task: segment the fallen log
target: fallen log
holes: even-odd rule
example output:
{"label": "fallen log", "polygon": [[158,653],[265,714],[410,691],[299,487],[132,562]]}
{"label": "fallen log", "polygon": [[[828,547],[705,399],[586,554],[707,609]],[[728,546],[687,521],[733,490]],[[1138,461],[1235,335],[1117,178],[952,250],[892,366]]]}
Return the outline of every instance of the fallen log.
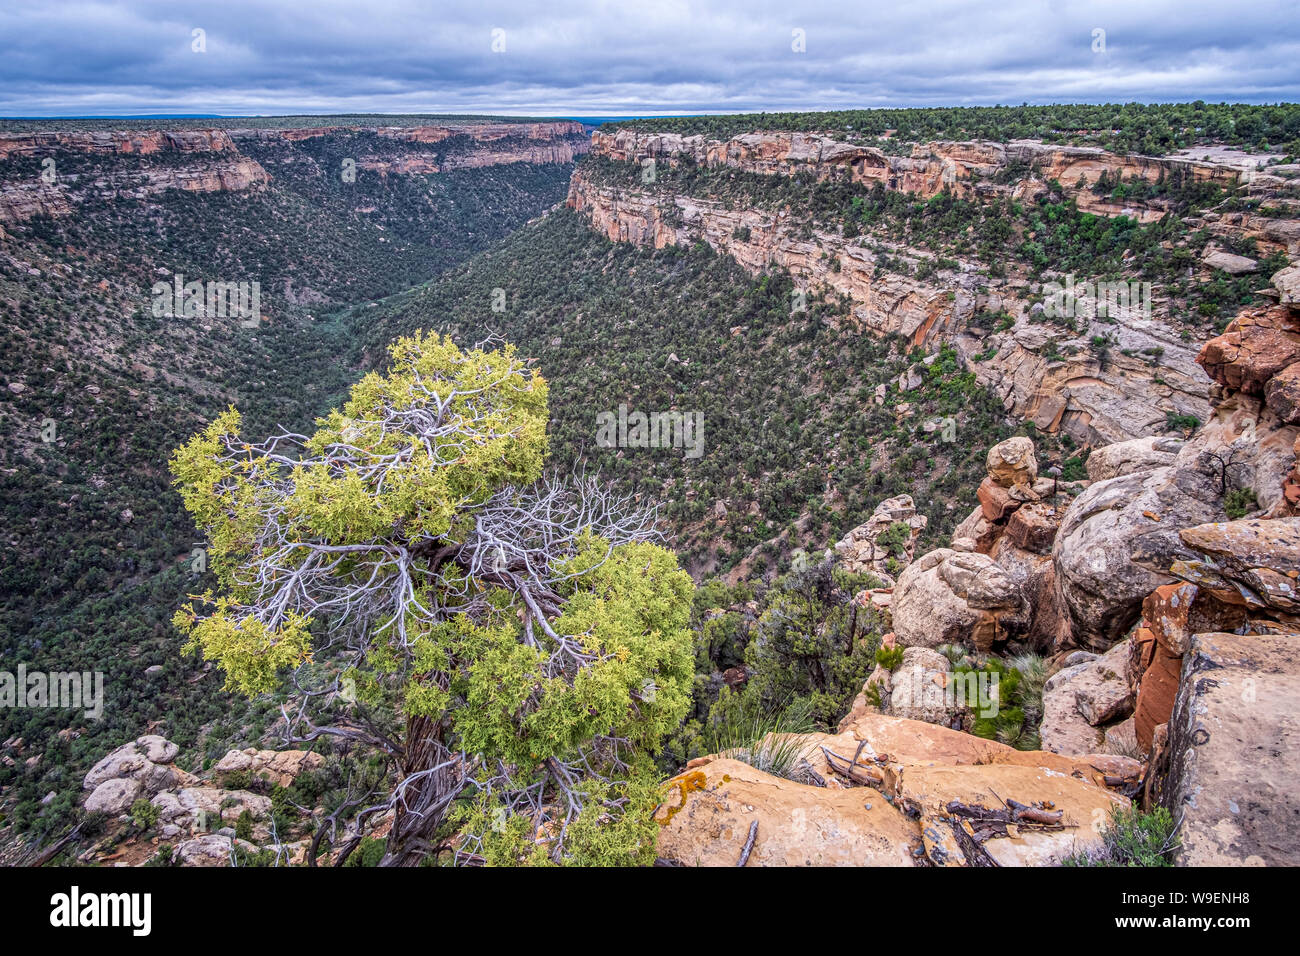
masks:
{"label": "fallen log", "polygon": [[[875,787],[883,786],[884,782],[884,776],[873,768],[857,764],[856,758],[852,761],[835,753],[826,747],[821,746],[831,770],[857,784]],[[860,744],[858,754],[862,753]]]}
{"label": "fallen log", "polygon": [[743,868],[747,863],[754,846],[756,838],[758,826],[758,821],[754,819],[751,823],[747,840],[745,844],[739,861],[737,866]]}
{"label": "fallen log", "polygon": [[1009,798],[1007,802],[1012,814],[1012,822],[1028,821],[1045,824],[1060,824],[1063,817],[1063,811],[1052,811],[1023,804]]}

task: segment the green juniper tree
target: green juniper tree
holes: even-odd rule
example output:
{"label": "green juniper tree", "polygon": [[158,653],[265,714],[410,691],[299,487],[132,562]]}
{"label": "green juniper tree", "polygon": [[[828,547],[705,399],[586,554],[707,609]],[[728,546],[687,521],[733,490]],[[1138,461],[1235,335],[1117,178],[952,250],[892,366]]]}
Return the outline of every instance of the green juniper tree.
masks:
{"label": "green juniper tree", "polygon": [[228,687],[250,695],[287,690],[283,711],[290,741],[312,741],[327,734],[375,748],[391,762],[391,790],[356,796],[356,821],[339,855],[343,861],[364,840],[369,822],[394,812],[382,865],[415,865],[448,848],[459,863],[642,863],[654,857],[656,779],[652,756],[689,708],[693,647],[688,627],[693,585],[673,554],[656,544],[655,513],[587,478],[542,478],[547,418],[547,382],[516,357],[513,348],[460,350],[449,340],[417,332],[392,344],[390,372],[363,377],[344,407],[319,420],[315,435],[280,434],[255,445],[239,438],[239,413],[231,409],[176,451],[170,465],[187,507],[206,536],[219,587],[177,612],[175,622],[190,644],[223,669]]}

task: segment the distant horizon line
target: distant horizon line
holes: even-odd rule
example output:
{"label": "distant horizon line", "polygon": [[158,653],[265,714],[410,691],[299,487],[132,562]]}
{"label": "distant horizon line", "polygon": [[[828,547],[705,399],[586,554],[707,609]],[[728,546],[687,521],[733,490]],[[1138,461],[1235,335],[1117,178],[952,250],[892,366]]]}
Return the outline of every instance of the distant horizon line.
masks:
{"label": "distant horizon line", "polygon": [[1271,107],[1294,106],[1295,102],[1283,99],[1259,102],[1193,96],[1185,99],[1074,101],[977,104],[858,106],[778,108],[774,107],[731,108],[686,111],[658,110],[607,113],[580,111],[558,112],[489,112],[469,110],[383,111],[353,111],[343,110],[230,113],[152,112],[88,114],[73,113],[53,114],[0,115],[0,121],[105,120],[279,119],[298,117],[359,116],[437,116],[495,117],[523,119],[598,119],[606,121],[648,118],[680,118],[771,113],[832,113],[862,111],[896,111],[919,110],[1031,108],[1079,106],[1164,106],[1193,104]]}
{"label": "distant horizon line", "polygon": [[[0,121],[149,119],[273,119],[303,117],[355,116],[424,116],[439,117],[454,116],[535,119],[626,119],[660,117],[688,117],[742,114],[753,112],[788,112],[784,111],[741,110],[712,113],[693,112],[689,113],[667,112],[639,113],[495,113],[473,112],[330,112],[305,113],[301,112],[229,114],[217,113],[151,113],[81,114],[0,115]],[[836,110],[814,110],[809,112],[836,112]]]}

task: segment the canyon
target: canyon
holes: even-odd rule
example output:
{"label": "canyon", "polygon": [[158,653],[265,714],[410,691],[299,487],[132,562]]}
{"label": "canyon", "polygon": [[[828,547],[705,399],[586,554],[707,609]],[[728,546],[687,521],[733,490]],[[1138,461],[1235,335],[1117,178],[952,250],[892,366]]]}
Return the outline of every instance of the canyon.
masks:
{"label": "canyon", "polygon": [[[156,414],[142,382],[114,383],[108,360],[65,386],[62,354],[10,373],[5,403],[39,422],[48,381],[105,409],[60,414],[60,429],[120,407],[188,429],[226,405],[229,383],[311,375],[298,343],[315,342],[318,306],[349,305],[331,349],[410,297],[356,294],[349,266],[376,195],[401,199],[430,185],[404,176],[455,179],[467,171],[580,162],[567,183],[567,210],[550,206],[564,193],[563,169],[521,223],[543,256],[574,248],[555,220],[600,248],[579,281],[598,285],[600,270],[648,273],[657,296],[755,298],[752,318],[788,319],[742,279],[784,273],[807,298],[848,303],[822,321],[857,342],[897,337],[900,367],[869,389],[853,378],[776,381],[783,398],[835,397],[892,415],[920,402],[931,368],[946,363],[998,397],[1004,418],[1087,447],[1086,478],[1053,475],[1032,438],[972,439],[982,471],[963,491],[955,531],[918,548],[929,519],[910,494],[879,494],[874,514],[825,553],[837,570],[877,579],[845,596],[855,617],[881,625],[869,675],[845,716],[801,740],[793,771],[773,774],[724,750],[676,762],[655,815],[661,865],[1047,865],[1107,851],[1096,820],[1136,806],[1186,812],[1181,863],[1295,862],[1300,846],[1295,826],[1294,654],[1300,550],[1300,265],[1263,269],[1264,260],[1300,260],[1300,202],[1294,170],[1235,158],[1146,157],[1023,141],[850,144],[819,134],[761,130],[724,140],[622,129],[586,136],[580,123],[545,122],[2,134],[0,157],[28,174],[0,184],[0,216],[13,286],[46,294],[45,275],[81,275],[89,297],[120,264],[63,262],[39,229],[134,200],[250,200],[295,182],[294,209],[338,201],[347,243],[288,256],[277,276],[295,281],[259,338],[302,332],[254,364],[227,369],[215,360],[250,346],[229,329],[168,329],[166,361],[212,366],[209,405],[188,394]],[[1071,326],[1049,321],[1051,285],[1068,276],[1008,258],[998,274],[973,251],[919,245],[882,230],[863,238],[792,203],[754,203],[634,180],[646,164],[769,177],[774,187],[822,182],[904,195],[917,204],[941,197],[1031,206],[1066,199],[1097,218],[1179,226],[1190,282],[1248,276],[1259,297],[1209,334],[1157,283],[1149,306],[1107,321],[1087,313]],[[109,834],[77,852],[85,863],[227,865],[233,853],[271,849],[285,862],[315,858],[310,811],[289,840],[277,831],[274,787],[319,773],[327,758],[303,751],[276,752],[212,738],[168,713],[166,733],[99,747],[75,799],[109,819]],[[646,338],[647,311],[580,297],[512,246],[488,248],[454,296],[468,303],[499,283],[509,291],[514,335],[538,314],[555,323],[539,341],[590,352],[600,308]],[[975,731],[976,708],[925,691],[952,687],[967,667],[1036,655],[1047,672],[1032,749]],[[162,619],[149,635],[114,641],[166,664],[121,660],[129,678],[192,685],[213,668],[175,662],[175,636]],[[658,342],[609,372],[641,389],[649,374],[703,394],[699,355]],[[423,205],[376,223],[371,268],[393,269],[397,244],[437,233]],[[758,497],[739,499],[692,481],[661,485],[663,499],[701,497],[720,540],[729,508],[764,526]],[[1162,185],[1173,179],[1223,190],[1229,198],[1190,211],[1156,189],[1117,199],[1098,183]],[[91,305],[121,324],[121,350],[144,368],[143,336],[130,324],[137,277]],[[104,506],[106,546],[165,522],[132,499],[130,509]],[[589,403],[556,356],[531,344],[560,404]],[[40,777],[41,741],[4,740],[0,764]],[[728,357],[744,366],[746,326],[698,320]],[[350,159],[375,194],[312,192]],[[711,287],[681,285],[713,250],[739,265]],[[69,341],[67,356],[104,348],[106,332],[78,310],[85,340]],[[744,562],[726,582],[776,588],[780,575]],[[95,475],[96,484],[57,491],[59,509],[116,485]],[[1239,710],[1230,698],[1236,681],[1262,685],[1261,706]],[[698,679],[741,690],[753,676],[738,665]],[[344,280],[305,279],[304,261],[343,263]],[[177,576],[189,543],[154,534]],[[772,621],[750,598],[712,613]],[[761,326],[753,337],[794,353],[800,340]],[[885,439],[864,429],[850,453],[869,459]],[[825,346],[807,361],[821,377],[843,359]],[[560,287],[551,301],[515,297],[526,282]],[[154,467],[178,439],[167,433],[138,467]],[[38,176],[44,158],[73,170],[47,185]],[[163,245],[138,267],[146,277],[171,261]],[[312,230],[287,218],[275,246]],[[35,295],[16,301],[25,319],[45,314]],[[219,221],[208,250],[238,245]],[[831,474],[804,498],[833,502]],[[627,246],[671,251],[662,258],[609,246],[591,233]],[[626,184],[601,173],[605,162],[628,165]],[[278,421],[286,399],[272,393],[264,401]],[[25,532],[14,553],[52,536]],[[195,762],[197,738],[217,763]],[[930,450],[916,468],[943,469]],[[920,425],[900,439],[924,447]],[[799,407],[806,420],[823,413],[812,401]],[[74,800],[57,786],[46,799]],[[127,418],[118,433],[144,431]]]}

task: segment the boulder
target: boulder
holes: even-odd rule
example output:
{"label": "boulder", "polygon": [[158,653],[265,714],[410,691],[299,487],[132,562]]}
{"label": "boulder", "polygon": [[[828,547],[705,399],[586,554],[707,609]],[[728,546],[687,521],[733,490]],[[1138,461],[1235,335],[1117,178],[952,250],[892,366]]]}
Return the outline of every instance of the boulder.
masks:
{"label": "boulder", "polygon": [[1216,599],[1211,592],[1205,591],[1190,583],[1175,583],[1158,587],[1143,601],[1142,612],[1143,620],[1155,638],[1171,656],[1180,657],[1185,653],[1194,634],[1216,631],[1234,631],[1245,622],[1245,611],[1243,607],[1226,604]]}
{"label": "boulder", "polygon": [[1015,581],[988,556],[978,553],[940,549],[928,553],[908,567],[900,576],[893,594],[892,611],[895,635],[903,646],[935,647],[947,643],[965,643],[986,651],[994,644],[1024,630],[1029,618],[1028,609]]}
{"label": "boulder", "polygon": [[1279,291],[1281,304],[1300,308],[1300,263],[1292,263],[1291,265],[1275,273],[1272,279],[1272,285]]}
{"label": "boulder", "polygon": [[106,782],[115,779],[130,779],[139,783],[139,791],[149,796],[185,780],[189,776],[170,764],[179,753],[179,746],[158,735],[147,735],[117,748],[93,766],[83,780],[83,789],[94,791]]}
{"label": "boulder", "polygon": [[877,714],[862,714],[842,721],[835,736],[811,735],[804,753],[812,763],[821,758],[820,772],[830,773],[820,749],[824,746],[850,760],[861,743],[860,764],[875,764],[884,775],[884,787],[891,796],[897,795],[897,780],[911,768],[930,766],[1010,764],[1045,768],[1079,777],[1103,787],[1107,776],[1133,783],[1141,778],[1142,765],[1134,759],[1114,755],[1091,753],[1073,756],[1041,751],[1021,751],[1002,743],[929,723]]}
{"label": "boulder", "polygon": [[1006,745],[932,723],[875,713],[864,713],[847,717],[838,726],[838,734],[846,737],[854,750],[859,742],[866,742],[860,761],[870,761],[885,755],[892,762],[905,765],[936,763],[951,764],[988,763],[999,753],[1013,749]]}
{"label": "boulder", "polygon": [[1051,505],[1044,503],[1031,503],[1019,508],[1012,513],[1008,521],[1005,536],[1018,548],[1035,554],[1046,555],[1051,553],[1062,515]]}
{"label": "boulder", "polygon": [[1197,585],[1222,602],[1285,615],[1300,615],[1300,517],[1284,517],[1271,520],[1255,518],[1203,524],[1181,530],[1180,537],[1191,553],[1181,555],[1171,564],[1170,573]]}
{"label": "boulder", "polygon": [[1300,359],[1300,322],[1287,306],[1264,306],[1245,309],[1232,320],[1222,334],[1206,342],[1196,360],[1211,378],[1230,389],[1258,396],[1263,395],[1268,380]]}
{"label": "boulder", "polygon": [[1097,727],[1128,716],[1133,712],[1135,697],[1129,678],[1130,638],[1117,644],[1096,660],[1089,663],[1081,675],[1072,682],[1078,710],[1092,726]]}
{"label": "boulder", "polygon": [[1005,488],[1016,486],[1031,487],[1037,475],[1038,468],[1033,441],[1024,437],[1013,437],[997,444],[989,450],[986,460],[987,475],[998,485]]}
{"label": "boulder", "polygon": [[[1048,544],[1048,553],[1041,553],[1020,547],[1013,541],[1010,524],[1007,531],[993,546],[990,556],[1016,584],[1025,600],[1029,613],[1028,625],[1017,639],[1036,652],[1047,653],[1056,647],[1063,634],[1069,632],[1063,621],[1055,580],[1055,571]],[[1042,547],[1045,531],[1027,542]],[[1039,506],[1027,506],[1023,511]]]}
{"label": "boulder", "polygon": [[1290,365],[1270,378],[1265,386],[1265,402],[1278,416],[1280,420],[1288,424],[1300,424],[1300,361]]}
{"label": "boulder", "polygon": [[1043,717],[1040,734],[1043,749],[1059,753],[1092,753],[1104,748],[1104,732],[1099,735],[1096,728],[1127,717],[1133,712],[1135,696],[1129,677],[1130,645],[1122,641],[1098,658],[1062,669],[1046,681],[1043,694]]}
{"label": "boulder", "polygon": [[952,549],[959,551],[976,551],[980,553],[988,554],[1003,531],[1003,527],[992,523],[984,516],[982,505],[977,507],[953,530]]}
{"label": "boulder", "polygon": [[1181,823],[1177,864],[1187,866],[1294,865],[1300,858],[1300,660],[1297,656],[1300,633],[1243,636],[1215,633],[1195,635],[1185,659],[1180,689],[1168,732],[1168,763],[1158,798]]}
{"label": "boulder", "polygon": [[116,777],[100,783],[85,801],[86,812],[101,812],[115,815],[126,812],[141,795],[143,790],[140,780],[132,777]]}
{"label": "boulder", "polygon": [[805,785],[765,773],[738,761],[717,757],[673,778],[665,784],[665,796],[654,818],[659,825],[658,856],[684,866],[737,866],[754,823],[758,824],[747,866],[911,866],[919,837],[917,826],[874,789],[863,787],[836,790]]}
{"label": "boulder", "polygon": [[977,488],[977,496],[983,517],[988,521],[994,523],[1005,522],[1010,515],[1021,506],[1021,502],[1011,496],[1010,489],[995,482],[993,478],[987,476]]}
{"label": "boulder", "polygon": [[1117,477],[1095,483],[1071,503],[1062,520],[1053,550],[1056,578],[1075,642],[1104,649],[1117,641],[1137,621],[1143,599],[1156,587],[1174,580],[1167,572],[1151,569],[1162,564],[1166,569],[1185,548],[1177,531],[1216,518],[1222,513],[1219,485],[1211,466],[1198,461],[1196,466],[1172,466]]}
{"label": "boulder", "polygon": [[180,843],[174,851],[173,860],[174,865],[193,867],[231,867],[235,847],[250,852],[256,852],[256,847],[250,843],[223,835],[209,834]]}
{"label": "boulder", "polygon": [[1205,266],[1212,269],[1219,269],[1233,275],[1240,275],[1254,272],[1258,270],[1258,262],[1253,259],[1219,250],[1207,250],[1206,254],[1202,257],[1202,261]]}
{"label": "boulder", "polygon": [[231,750],[212,768],[218,776],[239,772],[247,772],[253,778],[260,778],[277,785],[288,786],[303,772],[324,766],[325,760],[320,754],[304,751],[279,751],[248,748],[244,750]]}
{"label": "boulder", "polygon": [[1089,662],[1062,669],[1045,683],[1043,698],[1043,714],[1039,729],[1040,741],[1043,749],[1054,753],[1077,754],[1097,752],[1104,747],[1104,735],[1091,725],[1078,709],[1075,696],[1068,684],[1090,667]]}
{"label": "boulder", "polygon": [[891,716],[960,728],[969,709],[965,700],[958,700],[952,683],[951,664],[948,658],[934,650],[921,646],[911,646],[904,650],[902,662],[890,675],[888,699],[884,701],[883,711]]}
{"label": "boulder", "polygon": [[158,735],[146,735],[139,738],[135,741],[136,748],[143,750],[144,756],[153,763],[164,764],[173,762],[179,754],[179,746]]}
{"label": "boulder", "polygon": [[1124,475],[1147,471],[1173,464],[1184,443],[1181,439],[1153,436],[1115,443],[1095,449],[1088,457],[1086,468],[1090,481],[1097,482]]}

